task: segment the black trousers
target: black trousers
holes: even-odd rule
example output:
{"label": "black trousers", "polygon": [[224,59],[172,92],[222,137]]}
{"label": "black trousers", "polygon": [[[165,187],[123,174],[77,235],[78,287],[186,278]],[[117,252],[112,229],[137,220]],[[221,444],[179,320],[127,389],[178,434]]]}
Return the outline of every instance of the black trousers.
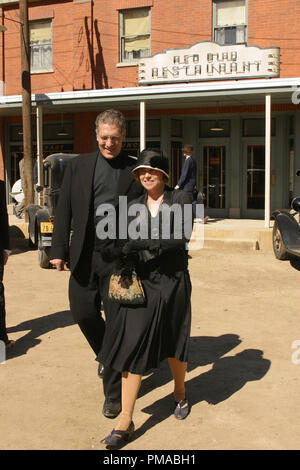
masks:
{"label": "black trousers", "polygon": [[3,261],[4,263],[3,254],[3,250],[0,250],[0,340],[5,342],[5,344],[8,340],[8,338],[6,330],[6,315],[5,304],[4,287],[3,282],[4,266]]}
{"label": "black trousers", "polygon": [[[118,307],[109,301],[107,297],[110,276],[114,267],[114,263],[108,263],[102,260],[101,254],[94,251],[92,261],[92,266],[89,279],[82,279],[80,267],[70,276],[69,287],[69,294],[70,308],[74,320],[79,326],[95,354],[97,356],[100,351],[105,331],[105,321],[101,313],[101,305],[107,318],[108,315],[112,321],[118,310]],[[110,401],[121,401],[121,373],[112,369],[104,368],[103,385],[105,398]]]}

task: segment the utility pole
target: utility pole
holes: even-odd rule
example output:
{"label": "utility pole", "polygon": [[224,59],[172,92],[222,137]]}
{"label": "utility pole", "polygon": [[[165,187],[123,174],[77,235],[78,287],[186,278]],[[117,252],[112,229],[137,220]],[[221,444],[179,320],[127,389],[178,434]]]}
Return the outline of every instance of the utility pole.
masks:
{"label": "utility pole", "polygon": [[[29,34],[28,11],[28,0],[19,0],[20,19],[21,25],[20,30],[21,52],[21,66],[22,88],[22,111],[23,133],[24,170],[24,186],[23,190],[25,198],[25,207],[34,202],[33,173],[32,139],[31,108],[31,88],[30,65],[30,49]],[[28,217],[27,211],[25,217]]]}

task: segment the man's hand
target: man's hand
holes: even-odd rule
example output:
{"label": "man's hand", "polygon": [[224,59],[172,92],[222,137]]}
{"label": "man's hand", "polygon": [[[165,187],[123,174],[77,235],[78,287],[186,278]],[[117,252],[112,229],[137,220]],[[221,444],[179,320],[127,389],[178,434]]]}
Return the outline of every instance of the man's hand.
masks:
{"label": "man's hand", "polygon": [[59,271],[70,271],[70,270],[67,266],[67,262],[61,259],[53,259],[49,262]]}
{"label": "man's hand", "polygon": [[179,187],[177,184],[174,189],[177,189],[175,190],[179,189]]}

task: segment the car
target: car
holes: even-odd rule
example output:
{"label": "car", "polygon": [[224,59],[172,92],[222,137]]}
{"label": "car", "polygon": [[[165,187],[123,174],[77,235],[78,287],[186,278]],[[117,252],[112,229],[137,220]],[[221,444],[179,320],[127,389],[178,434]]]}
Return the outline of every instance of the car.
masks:
{"label": "car", "polygon": [[273,212],[272,217],[274,219],[273,232],[273,249],[276,259],[283,260],[300,258],[300,227],[299,223],[300,205],[300,197],[295,197],[291,202],[291,210],[285,209],[279,209]]}
{"label": "car", "polygon": [[38,250],[38,261],[41,268],[48,268],[52,267],[50,263],[50,253],[52,242],[52,237],[55,220],[55,213],[59,197],[59,194],[63,179],[64,174],[66,167],[72,159],[79,154],[56,153],[46,157],[43,162],[43,168],[44,182],[43,186],[36,186],[36,191],[42,194],[42,205],[32,204],[27,207],[28,219],[29,246]]}

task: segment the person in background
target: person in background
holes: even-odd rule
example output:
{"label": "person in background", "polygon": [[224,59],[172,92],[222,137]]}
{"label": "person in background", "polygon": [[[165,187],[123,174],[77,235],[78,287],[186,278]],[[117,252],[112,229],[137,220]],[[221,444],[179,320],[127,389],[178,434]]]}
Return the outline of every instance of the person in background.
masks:
{"label": "person in background", "polygon": [[190,144],[185,144],[182,149],[185,160],[182,168],[180,177],[175,189],[181,189],[188,193],[193,201],[193,192],[196,185],[197,169],[197,165],[195,160],[192,156],[193,150],[193,146]]}
{"label": "person in background", "polygon": [[6,201],[5,189],[5,185],[4,181],[0,180],[0,340],[4,342],[7,349],[15,345],[15,341],[9,339],[7,334],[6,327],[6,317],[5,300],[3,280],[4,268],[7,262],[8,257],[10,253],[9,246],[9,227],[7,210]]}
{"label": "person in background", "polygon": [[208,216],[202,217],[201,220],[199,219],[199,215],[197,213],[197,204],[203,203],[203,201],[199,201],[199,195],[196,187],[197,171],[197,165],[195,160],[192,155],[193,153],[193,146],[190,144],[185,144],[183,147],[183,154],[185,158],[184,164],[183,164],[180,177],[175,189],[182,189],[187,192],[190,196],[192,200],[194,216],[201,221],[201,222],[206,223],[209,218]]}

